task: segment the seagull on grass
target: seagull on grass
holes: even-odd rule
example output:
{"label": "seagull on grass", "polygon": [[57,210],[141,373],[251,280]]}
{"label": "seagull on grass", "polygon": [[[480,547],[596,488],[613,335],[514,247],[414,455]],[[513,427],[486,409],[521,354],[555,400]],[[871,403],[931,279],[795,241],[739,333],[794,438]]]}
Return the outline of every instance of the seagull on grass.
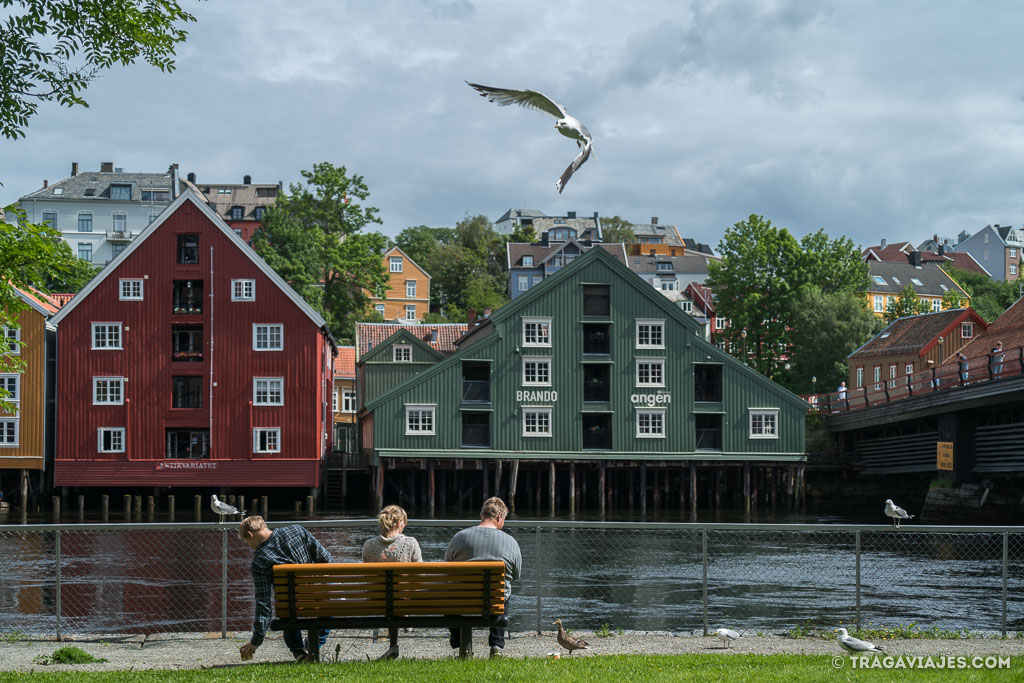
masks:
{"label": "seagull on grass", "polygon": [[238,515],[244,518],[246,512],[219,500],[215,493],[211,498],[211,508],[220,518],[219,520],[222,524],[226,515]]}
{"label": "seagull on grass", "polygon": [[547,113],[556,118],[555,128],[563,135],[576,141],[580,152],[562,174],[556,183],[557,191],[561,193],[572,175],[588,160],[593,148],[593,139],[588,129],[576,118],[568,114],[565,108],[542,93],[532,90],[516,90],[499,88],[467,82],[468,85],[478,91],[480,95],[501,106],[515,104]]}
{"label": "seagull on grass", "polygon": [[890,498],[885,501],[885,507],[884,511],[885,515],[893,519],[893,524],[895,527],[899,527],[901,519],[912,519],[913,515],[908,514],[904,509],[894,504]]}
{"label": "seagull on grass", "polygon": [[870,642],[864,641],[850,636],[845,628],[838,628],[837,642],[841,648],[853,654],[861,654],[871,652],[880,652],[883,648],[877,646]]}
{"label": "seagull on grass", "polygon": [[739,633],[733,630],[725,628],[718,628],[715,632],[717,636],[722,642],[724,647],[731,647],[731,642],[740,638],[741,636]]}

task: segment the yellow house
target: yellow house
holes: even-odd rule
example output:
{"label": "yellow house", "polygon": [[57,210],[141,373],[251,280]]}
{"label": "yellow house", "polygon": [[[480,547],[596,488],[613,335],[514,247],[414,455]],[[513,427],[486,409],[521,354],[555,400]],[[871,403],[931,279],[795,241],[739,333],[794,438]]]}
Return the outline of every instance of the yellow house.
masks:
{"label": "yellow house", "polygon": [[390,284],[388,292],[383,298],[371,296],[373,308],[382,315],[385,321],[395,320],[422,321],[429,310],[430,294],[430,275],[420,267],[399,248],[394,245],[383,254],[383,265],[390,275]]}
{"label": "yellow house", "polygon": [[[0,412],[0,470],[22,470],[21,479],[24,483],[27,470],[43,470],[49,443],[46,435],[47,419],[47,342],[52,343],[52,328],[48,327],[48,318],[58,311],[58,307],[44,295],[18,289],[17,294],[28,307],[18,314],[19,328],[0,327],[3,334],[0,347],[0,382],[9,394],[7,401],[15,408],[10,412]],[[18,358],[23,362],[23,372],[18,372],[14,364]]]}
{"label": "yellow house", "polygon": [[334,383],[332,407],[333,411],[333,450],[337,452],[356,453],[356,393],[355,346],[339,346],[337,355],[334,362]]}
{"label": "yellow house", "polygon": [[928,302],[932,312],[942,311],[942,298],[951,291],[959,297],[961,308],[968,308],[970,299],[970,295],[937,265],[915,265],[911,263],[898,263],[875,261],[868,261],[870,281],[867,291],[867,300],[869,308],[878,317],[883,317],[890,303],[898,298],[905,287],[910,286],[918,297]]}

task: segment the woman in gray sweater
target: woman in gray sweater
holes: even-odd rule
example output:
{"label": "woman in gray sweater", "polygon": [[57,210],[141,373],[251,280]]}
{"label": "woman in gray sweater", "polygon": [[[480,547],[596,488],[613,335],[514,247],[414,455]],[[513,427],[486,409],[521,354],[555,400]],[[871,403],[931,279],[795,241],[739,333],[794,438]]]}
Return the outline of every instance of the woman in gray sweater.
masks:
{"label": "woman in gray sweater", "polygon": [[[420,546],[415,538],[406,536],[402,533],[408,522],[408,516],[404,509],[396,505],[390,505],[383,508],[377,516],[380,534],[367,540],[362,547],[362,562],[423,562]],[[379,659],[396,659],[399,655],[396,628],[389,628],[390,647]],[[374,639],[378,636],[375,630]]]}

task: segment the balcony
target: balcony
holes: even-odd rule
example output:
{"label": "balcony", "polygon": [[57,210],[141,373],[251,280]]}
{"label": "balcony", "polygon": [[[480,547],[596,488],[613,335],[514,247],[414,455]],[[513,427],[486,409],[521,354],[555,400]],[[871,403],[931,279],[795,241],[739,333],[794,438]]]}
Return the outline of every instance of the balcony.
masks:
{"label": "balcony", "polygon": [[203,312],[204,289],[202,280],[190,280],[188,281],[174,281],[173,286],[172,309],[174,315],[197,315]]}
{"label": "balcony", "polygon": [[133,238],[133,234],[128,230],[120,230],[108,229],[106,232],[106,240],[113,242],[130,242]]}

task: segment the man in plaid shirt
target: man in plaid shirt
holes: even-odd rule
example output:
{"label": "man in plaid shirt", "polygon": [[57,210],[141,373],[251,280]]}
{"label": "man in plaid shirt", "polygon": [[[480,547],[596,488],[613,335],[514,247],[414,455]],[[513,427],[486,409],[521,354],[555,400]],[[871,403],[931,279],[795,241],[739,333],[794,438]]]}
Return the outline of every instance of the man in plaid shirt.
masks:
{"label": "man in plaid shirt", "polygon": [[[276,564],[331,563],[330,553],[302,526],[294,525],[274,530],[269,529],[261,516],[251,516],[242,521],[239,528],[239,538],[255,551],[251,566],[251,571],[255,586],[255,597],[256,607],[251,640],[240,648],[242,659],[250,659],[255,651],[262,643],[272,618],[273,586],[272,568]],[[311,661],[299,630],[285,630],[282,635],[297,662]],[[323,646],[330,631],[321,630],[317,649]]]}

